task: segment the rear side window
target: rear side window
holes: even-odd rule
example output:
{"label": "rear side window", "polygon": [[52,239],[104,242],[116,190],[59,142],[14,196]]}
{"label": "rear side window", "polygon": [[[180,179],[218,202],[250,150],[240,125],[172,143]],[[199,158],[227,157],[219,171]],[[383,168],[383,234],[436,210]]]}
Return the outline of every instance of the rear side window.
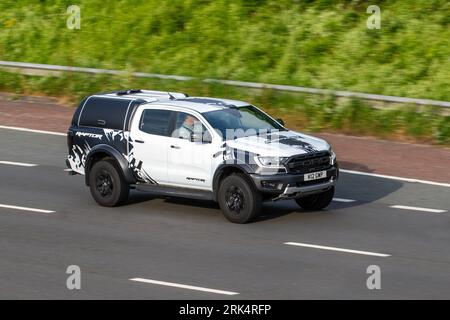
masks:
{"label": "rear side window", "polygon": [[97,97],[91,97],[87,102],[84,107],[81,114],[79,125],[82,126],[97,127],[115,129],[120,130],[124,130],[124,124],[130,100],[120,99],[113,99]]}
{"label": "rear side window", "polygon": [[141,117],[139,126],[140,130],[146,133],[151,134],[163,136],[168,136],[172,117],[173,113],[172,111],[164,110],[148,109],[144,110]]}

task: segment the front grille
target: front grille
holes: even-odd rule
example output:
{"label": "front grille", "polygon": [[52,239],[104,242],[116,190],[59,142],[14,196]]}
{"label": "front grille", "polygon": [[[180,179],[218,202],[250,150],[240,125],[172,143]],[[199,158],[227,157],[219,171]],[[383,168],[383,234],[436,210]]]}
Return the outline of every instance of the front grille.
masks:
{"label": "front grille", "polygon": [[295,156],[288,160],[286,167],[289,173],[303,174],[320,171],[327,170],[331,168],[330,159],[330,154],[327,150],[323,152],[309,153],[307,154]]}

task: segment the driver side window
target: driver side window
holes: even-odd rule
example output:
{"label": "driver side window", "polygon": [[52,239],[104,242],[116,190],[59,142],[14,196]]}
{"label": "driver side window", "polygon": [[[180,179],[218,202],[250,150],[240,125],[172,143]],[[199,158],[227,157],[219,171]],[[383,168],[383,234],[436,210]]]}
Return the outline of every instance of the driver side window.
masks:
{"label": "driver side window", "polygon": [[208,131],[203,125],[200,120],[199,120],[194,116],[190,114],[182,112],[177,112],[174,129],[171,136],[175,138],[184,139],[191,141],[191,137],[194,133],[195,136],[202,137]]}

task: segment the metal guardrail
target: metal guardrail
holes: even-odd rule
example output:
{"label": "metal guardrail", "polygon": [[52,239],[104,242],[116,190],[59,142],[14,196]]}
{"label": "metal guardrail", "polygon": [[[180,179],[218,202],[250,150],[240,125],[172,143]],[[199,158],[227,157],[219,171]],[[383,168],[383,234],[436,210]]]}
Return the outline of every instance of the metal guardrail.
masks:
{"label": "metal guardrail", "polygon": [[174,75],[154,74],[155,73],[133,72],[129,73],[125,71],[118,70],[89,68],[42,64],[8,61],[0,61],[0,66],[12,68],[71,72],[98,74],[125,75],[131,75],[135,77],[154,78],[183,81],[199,80],[206,83],[215,83],[232,86],[259,89],[269,89],[281,91],[327,95],[333,95],[339,97],[354,97],[369,100],[373,100],[398,103],[403,103],[450,108],[450,102],[434,100],[413,98],[392,96],[346,91],[333,90],[313,88],[296,86],[249,82],[228,80],[212,79],[199,79],[194,77]]}

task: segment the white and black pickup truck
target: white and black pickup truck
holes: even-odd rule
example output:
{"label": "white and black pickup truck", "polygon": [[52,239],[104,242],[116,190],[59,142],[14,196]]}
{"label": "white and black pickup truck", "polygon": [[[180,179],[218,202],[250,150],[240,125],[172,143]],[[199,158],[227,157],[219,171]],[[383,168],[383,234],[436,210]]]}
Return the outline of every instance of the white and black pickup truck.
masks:
{"label": "white and black pickup truck", "polygon": [[71,174],[85,175],[85,182],[96,202],[103,206],[115,206],[125,203],[131,189],[149,191],[159,195],[201,199],[217,201],[227,219],[235,223],[246,223],[257,217],[263,201],[274,201],[293,198],[305,210],[320,210],[328,206],[333,197],[339,172],[336,157],[329,144],[324,140],[286,129],[282,120],[274,119],[256,107],[246,102],[222,99],[198,97],[189,97],[185,94],[144,90],[128,90],[93,95],[84,99],[76,110],[68,132],[68,156],[66,162]]}

